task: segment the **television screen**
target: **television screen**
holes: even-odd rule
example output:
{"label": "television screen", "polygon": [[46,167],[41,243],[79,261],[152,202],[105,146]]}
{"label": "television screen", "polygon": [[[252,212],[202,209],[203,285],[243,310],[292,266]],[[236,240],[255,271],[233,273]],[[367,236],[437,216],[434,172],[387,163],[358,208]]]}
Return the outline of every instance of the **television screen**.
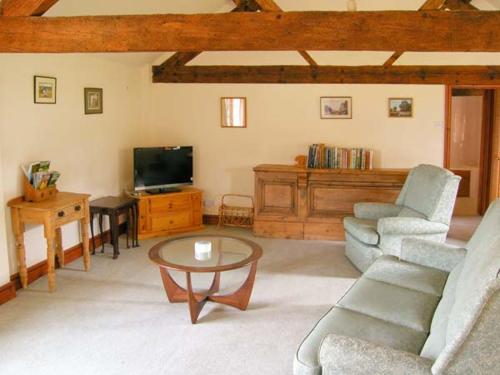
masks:
{"label": "television screen", "polygon": [[176,147],[134,148],[134,182],[135,190],[155,189],[170,188],[179,186],[192,184],[193,178],[193,147],[189,146],[185,147]]}

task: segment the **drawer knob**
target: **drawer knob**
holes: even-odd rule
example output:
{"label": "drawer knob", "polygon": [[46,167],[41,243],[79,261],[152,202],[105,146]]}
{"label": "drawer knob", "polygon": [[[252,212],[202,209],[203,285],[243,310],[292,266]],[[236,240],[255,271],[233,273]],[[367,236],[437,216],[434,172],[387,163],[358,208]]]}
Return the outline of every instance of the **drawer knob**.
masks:
{"label": "drawer knob", "polygon": [[58,217],[64,217],[65,214],[64,211],[60,211],[59,213],[58,211]]}
{"label": "drawer knob", "polygon": [[75,212],[76,210],[77,212],[81,210],[81,206],[80,205],[76,205],[78,206],[75,206],[74,210],[75,208]]}

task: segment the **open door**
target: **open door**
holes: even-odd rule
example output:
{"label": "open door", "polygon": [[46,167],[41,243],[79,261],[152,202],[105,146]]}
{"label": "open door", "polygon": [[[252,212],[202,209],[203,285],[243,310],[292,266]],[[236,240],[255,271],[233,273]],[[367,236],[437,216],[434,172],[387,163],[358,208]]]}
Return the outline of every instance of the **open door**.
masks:
{"label": "open door", "polygon": [[454,214],[461,216],[475,216],[484,214],[490,202],[495,199],[499,192],[499,140],[500,126],[498,122],[500,112],[497,108],[500,102],[500,95],[496,95],[496,90],[491,88],[475,87],[449,87],[447,91],[447,123],[445,141],[445,166],[462,177]]}
{"label": "open door", "polygon": [[500,89],[496,89],[495,92],[493,116],[492,142],[491,163],[490,185],[490,189],[489,200],[490,202],[500,197]]}

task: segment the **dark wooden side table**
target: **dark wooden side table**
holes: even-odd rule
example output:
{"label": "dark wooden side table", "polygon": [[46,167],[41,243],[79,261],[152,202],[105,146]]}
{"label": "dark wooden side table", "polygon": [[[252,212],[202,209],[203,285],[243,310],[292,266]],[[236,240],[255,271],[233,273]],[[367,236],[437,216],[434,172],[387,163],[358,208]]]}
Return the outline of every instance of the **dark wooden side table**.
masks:
{"label": "dark wooden side table", "polygon": [[[118,238],[119,234],[119,216],[124,214],[126,215],[127,231],[127,248],[129,248],[129,234],[131,234],[132,242],[132,247],[138,247],[138,207],[137,200],[129,197],[117,197],[110,196],[90,201],[90,211],[91,231],[93,246],[93,253],[95,253],[95,239],[93,227],[93,219],[95,214],[99,214],[99,230],[102,237],[103,230],[102,223],[103,215],[109,216],[110,222],[111,238],[111,242],[113,246],[113,259],[116,259],[120,253],[119,252]],[[102,241],[102,248],[101,252],[104,252],[104,241]]]}

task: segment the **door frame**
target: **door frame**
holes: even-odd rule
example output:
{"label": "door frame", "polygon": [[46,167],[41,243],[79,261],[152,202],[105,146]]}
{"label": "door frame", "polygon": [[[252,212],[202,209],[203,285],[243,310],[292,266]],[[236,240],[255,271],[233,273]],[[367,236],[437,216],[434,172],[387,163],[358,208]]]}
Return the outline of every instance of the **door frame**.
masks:
{"label": "door frame", "polygon": [[480,172],[480,182],[478,196],[478,211],[482,216],[488,207],[490,191],[490,181],[492,162],[492,135],[495,117],[495,90],[500,89],[500,85],[447,85],[445,88],[445,120],[444,143],[444,157],[443,164],[445,168],[450,168],[451,130],[451,117],[452,95],[453,89],[474,89],[487,90],[483,102],[483,115],[481,141],[481,149],[479,170]]}

